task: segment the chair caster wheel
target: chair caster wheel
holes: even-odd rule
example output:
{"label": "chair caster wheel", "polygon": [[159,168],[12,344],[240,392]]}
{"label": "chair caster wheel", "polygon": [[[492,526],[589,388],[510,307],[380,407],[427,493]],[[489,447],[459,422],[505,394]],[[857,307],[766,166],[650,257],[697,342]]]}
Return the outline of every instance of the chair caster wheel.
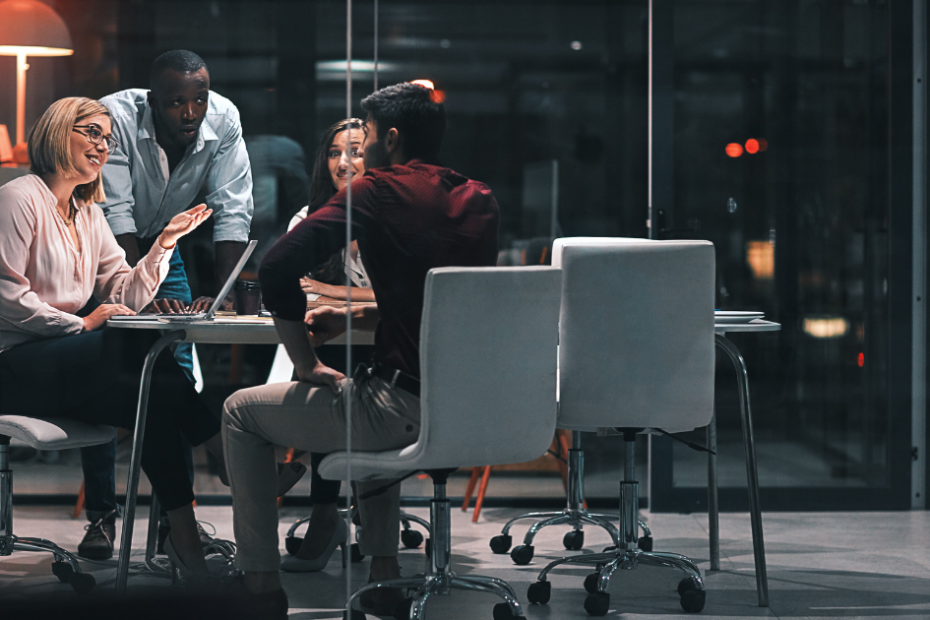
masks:
{"label": "chair caster wheel", "polygon": [[417,548],[422,544],[424,539],[423,534],[417,531],[409,529],[401,531],[401,541],[404,546],[409,549]]}
{"label": "chair caster wheel", "polygon": [[534,545],[520,545],[512,549],[510,555],[514,563],[521,565],[528,565],[533,558],[534,554]]}
{"label": "chair caster wheel", "polygon": [[512,536],[503,534],[501,535],[495,536],[490,539],[490,548],[494,554],[504,554],[508,552],[512,545]]}
{"label": "chair caster wheel", "polygon": [[610,600],[610,596],[608,593],[596,592],[588,595],[584,603],[584,607],[588,614],[594,616],[602,616],[606,615],[609,609]]}
{"label": "chair caster wheel", "polygon": [[497,603],[493,609],[493,620],[518,620],[521,616],[514,615],[509,604],[505,603]]}
{"label": "chair caster wheel", "polygon": [[703,590],[688,590],[681,596],[680,603],[683,610],[689,613],[700,613],[704,608],[706,600],[706,592]]}
{"label": "chair caster wheel", "polygon": [[584,582],[584,588],[587,592],[592,594],[598,591],[597,585],[598,585],[599,574],[597,571],[586,576]]}
{"label": "chair caster wheel", "polygon": [[638,546],[640,550],[647,552],[651,552],[653,549],[653,540],[651,536],[644,536],[638,539]]}
{"label": "chair caster wheel", "polygon": [[56,561],[51,564],[52,573],[58,578],[58,580],[63,583],[70,583],[74,575],[76,574],[71,564],[65,561]]}
{"label": "chair caster wheel", "polygon": [[426,556],[430,559],[432,558],[431,550],[431,538],[427,538],[425,542],[424,548]]}
{"label": "chair caster wheel", "polygon": [[685,593],[689,591],[700,590],[699,586],[693,577],[687,577],[679,582],[677,589],[679,596],[684,596]]}
{"label": "chair caster wheel", "polygon": [[295,556],[298,552],[302,544],[302,539],[295,536],[287,536],[285,540],[285,547],[288,554]]}
{"label": "chair caster wheel", "polygon": [[546,581],[542,582],[536,582],[530,584],[527,593],[527,601],[532,604],[537,603],[543,605],[547,604],[549,602],[551,595],[551,582]]}
{"label": "chair caster wheel", "polygon": [[83,594],[90,592],[96,585],[95,579],[92,575],[85,573],[74,573],[69,581],[72,588],[76,593]]}
{"label": "chair caster wheel", "polygon": [[362,561],[365,557],[365,555],[361,553],[358,543],[352,543],[350,546],[350,559],[352,563],[357,563]]}
{"label": "chair caster wheel", "polygon": [[584,532],[581,530],[574,530],[565,534],[563,538],[563,545],[566,550],[579,550],[583,548],[584,542]]}

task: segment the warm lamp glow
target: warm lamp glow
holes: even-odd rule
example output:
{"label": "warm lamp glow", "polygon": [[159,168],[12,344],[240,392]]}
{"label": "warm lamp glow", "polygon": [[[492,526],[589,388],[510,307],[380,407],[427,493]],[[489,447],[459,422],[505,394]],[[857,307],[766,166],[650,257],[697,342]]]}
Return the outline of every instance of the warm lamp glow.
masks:
{"label": "warm lamp glow", "polygon": [[35,46],[22,46],[0,45],[0,55],[11,56],[17,56],[21,54],[28,56],[41,56],[46,57],[65,56],[72,55],[74,52],[70,49]]}
{"label": "warm lamp glow", "polygon": [[847,320],[840,316],[822,316],[820,317],[804,317],[802,329],[805,333],[815,338],[824,339],[829,339],[838,338],[846,335],[849,329],[849,324]]}
{"label": "warm lamp glow", "polygon": [[431,90],[435,90],[434,84],[431,80],[423,79],[420,79],[411,81],[412,84],[415,84]]}
{"label": "warm lamp glow", "polygon": [[25,122],[25,97],[27,62],[27,56],[41,56],[48,57],[73,55],[72,42],[67,27],[59,15],[49,6],[37,0],[2,0],[0,4],[0,55],[17,56],[17,72],[16,139],[17,145],[24,144]]}
{"label": "warm lamp glow", "polygon": [[773,242],[767,241],[750,241],[747,243],[746,260],[755,278],[759,280],[769,280],[773,278],[775,265],[774,254],[775,247]]}
{"label": "warm lamp glow", "polygon": [[725,150],[727,155],[732,158],[736,158],[740,157],[743,153],[743,147],[738,143],[731,143],[726,146]]}

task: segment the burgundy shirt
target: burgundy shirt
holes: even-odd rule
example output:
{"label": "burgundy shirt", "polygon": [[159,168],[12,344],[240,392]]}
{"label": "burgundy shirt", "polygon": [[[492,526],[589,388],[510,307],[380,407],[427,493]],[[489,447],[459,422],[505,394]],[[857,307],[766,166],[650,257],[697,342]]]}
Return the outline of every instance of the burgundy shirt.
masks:
{"label": "burgundy shirt", "polygon": [[[496,264],[498,245],[499,208],[489,188],[448,169],[413,160],[406,165],[372,169],[352,182],[352,239],[357,240],[360,253],[376,297],[381,318],[375,336],[375,360],[419,378],[419,336],[426,274],[432,268],[450,266],[492,266]],[[325,205],[310,215],[276,243],[262,261],[259,274],[265,306],[275,316],[288,320],[303,320],[306,310],[306,297],[299,284],[299,279],[346,246],[346,190],[341,190]]]}

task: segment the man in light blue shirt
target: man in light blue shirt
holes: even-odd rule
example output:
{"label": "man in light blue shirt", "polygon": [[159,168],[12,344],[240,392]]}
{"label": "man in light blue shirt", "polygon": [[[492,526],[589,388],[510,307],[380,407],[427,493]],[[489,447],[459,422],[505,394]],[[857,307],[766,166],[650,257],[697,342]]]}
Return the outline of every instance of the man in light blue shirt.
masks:
{"label": "man in light blue shirt", "polygon": [[[101,205],[108,222],[130,265],[135,265],[148,251],[172,216],[189,208],[202,190],[208,207],[213,210],[217,287],[223,286],[247,244],[253,209],[251,168],[236,107],[227,99],[210,91],[210,77],[204,61],[191,51],[173,50],[158,57],[152,64],[149,89],[129,89],[102,98],[112,117],[112,132],[119,143],[102,170],[106,202]],[[81,449],[85,481],[85,505],[90,525],[77,553],[93,560],[112,557],[116,510],[115,489],[115,443]],[[214,299],[207,294],[193,300],[180,252],[172,253],[169,272],[148,310],[166,312],[205,311]],[[175,357],[192,377],[191,345],[183,342],[175,351]]]}

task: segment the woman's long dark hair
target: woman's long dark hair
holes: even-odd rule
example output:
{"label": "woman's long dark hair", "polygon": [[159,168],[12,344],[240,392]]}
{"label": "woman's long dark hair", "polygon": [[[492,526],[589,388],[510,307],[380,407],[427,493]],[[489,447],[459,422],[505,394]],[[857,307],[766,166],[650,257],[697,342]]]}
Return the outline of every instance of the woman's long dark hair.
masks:
{"label": "woman's long dark hair", "polygon": [[[364,122],[356,117],[337,122],[328,129],[321,140],[314,165],[310,191],[308,214],[313,213],[327,202],[336,192],[328,164],[328,158],[329,150],[337,134],[350,129],[365,130]],[[335,285],[345,284],[344,263],[338,252],[317,268],[310,274],[313,279],[322,282]]]}
{"label": "woman's long dark hair", "polygon": [[318,209],[330,199],[336,192],[328,165],[328,153],[336,135],[340,132],[350,129],[366,130],[363,120],[356,118],[351,118],[337,122],[326,131],[321,140],[314,165],[310,191],[308,215]]}

